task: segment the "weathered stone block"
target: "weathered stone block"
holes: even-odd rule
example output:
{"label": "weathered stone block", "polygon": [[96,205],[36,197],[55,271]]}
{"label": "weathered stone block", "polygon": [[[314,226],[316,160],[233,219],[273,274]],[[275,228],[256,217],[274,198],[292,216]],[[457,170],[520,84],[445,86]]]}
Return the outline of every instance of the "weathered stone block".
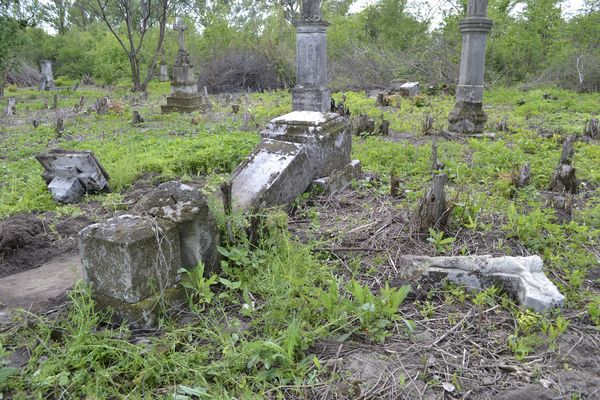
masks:
{"label": "weathered stone block", "polygon": [[405,97],[414,97],[420,94],[420,86],[419,82],[407,82],[403,84],[398,88],[397,93]]}
{"label": "weathered stone block", "polygon": [[216,221],[211,213],[204,195],[191,187],[178,182],[168,182],[162,184],[141,199],[136,206],[136,209],[154,217],[166,219],[176,224],[179,233],[181,260],[182,266],[188,268],[197,266],[199,262],[203,262],[207,271],[217,270],[219,258],[217,248],[219,244],[219,231]]}
{"label": "weathered stone block", "polygon": [[351,162],[351,149],[352,143],[351,124],[349,119],[334,113],[326,113],[302,111],[300,112],[293,112],[274,119],[268,124],[266,129],[261,134],[265,138],[304,144],[310,160],[310,174],[313,179],[327,176],[335,170],[341,169]]}
{"label": "weathered stone block", "polygon": [[57,202],[65,204],[72,204],[78,202],[85,193],[85,190],[80,183],[78,178],[74,177],[62,177],[58,176],[52,180],[48,187],[53,197]]}
{"label": "weathered stone block", "polygon": [[487,116],[482,107],[482,103],[472,103],[460,101],[457,101],[454,108],[449,115],[448,119],[449,123],[448,129],[452,132],[467,134],[476,134],[484,132],[485,123],[487,122]]}
{"label": "weathered stone block", "polygon": [[495,285],[500,285],[518,300],[521,305],[539,312],[555,306],[561,306],[565,298],[543,272],[543,261],[539,256],[523,257],[497,257],[487,256],[479,256],[436,257],[416,256],[406,256],[401,258],[398,264],[404,278],[418,278],[427,285],[437,285],[446,280],[460,284],[474,290],[480,290]]}
{"label": "weathered stone block", "polygon": [[150,297],[175,284],[179,278],[177,272],[181,265],[179,234],[176,225],[166,220],[156,220],[150,217],[123,215],[104,222],[89,226],[79,233],[79,248],[84,270],[84,280],[92,283],[94,292],[99,295],[124,302],[133,304]]}
{"label": "weathered stone block", "polygon": [[233,206],[238,209],[249,210],[258,207],[262,208],[286,204],[291,202],[308,188],[313,178],[311,172],[311,165],[306,148],[303,144],[269,139],[263,139],[253,152],[232,174],[232,194]]}
{"label": "weathered stone block", "polygon": [[330,194],[343,191],[349,187],[353,180],[361,179],[362,171],[361,161],[357,160],[353,160],[340,170],[333,171],[330,176],[317,179],[313,181],[313,185],[319,188],[325,194]]}

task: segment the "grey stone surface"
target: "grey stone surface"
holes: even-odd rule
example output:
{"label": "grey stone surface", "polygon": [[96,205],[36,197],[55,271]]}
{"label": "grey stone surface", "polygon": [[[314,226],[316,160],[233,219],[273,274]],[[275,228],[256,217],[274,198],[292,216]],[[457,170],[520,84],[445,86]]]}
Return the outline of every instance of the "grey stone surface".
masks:
{"label": "grey stone surface", "polygon": [[399,87],[397,92],[401,95],[407,97],[414,97],[420,94],[420,83],[418,82],[406,82]]}
{"label": "grey stone surface", "polygon": [[86,193],[94,193],[111,191],[108,184],[109,176],[91,151],[79,151],[71,150],[54,149],[38,154],[36,158],[44,168],[43,177],[47,184],[51,184],[56,178],[64,178],[58,180],[52,185],[57,194],[61,198],[67,195],[67,191],[71,190],[74,193],[78,192],[77,185],[72,182],[73,178],[77,180]]}
{"label": "grey stone surface", "polygon": [[181,265],[179,234],[174,223],[149,217],[123,215],[98,224],[90,225],[79,233],[79,248],[84,271],[84,279],[92,284],[94,293],[102,297],[133,304],[153,296],[174,285],[178,280],[178,271]]}
{"label": "grey stone surface", "polygon": [[261,134],[265,138],[304,144],[310,160],[310,168],[309,173],[313,179],[327,176],[335,170],[341,169],[351,161],[351,148],[352,144],[351,125],[349,119],[334,113],[305,112],[293,112],[279,117],[272,120]]}
{"label": "grey stone surface", "polygon": [[165,82],[169,81],[168,65],[165,63],[161,63],[159,66],[159,81],[161,82]]}
{"label": "grey stone surface", "polygon": [[74,177],[67,177],[57,176],[52,180],[48,186],[48,188],[55,200],[60,203],[69,204],[77,203],[85,193],[85,190],[80,183],[78,178]]}
{"label": "grey stone surface", "polygon": [[232,195],[233,205],[236,209],[249,210],[259,207],[263,208],[286,204],[291,202],[308,188],[313,178],[310,169],[310,160],[304,144],[269,139],[262,139],[261,143],[257,146],[253,152],[232,174]]}
{"label": "grey stone surface", "polygon": [[49,60],[43,60],[40,62],[41,76],[42,74],[40,86],[41,90],[47,90],[54,89],[55,85],[53,77],[52,62]]}
{"label": "grey stone surface", "polygon": [[303,1],[302,18],[295,22],[297,38],[296,57],[296,85],[292,91],[292,110],[297,111],[306,111],[327,112],[330,108],[330,92],[327,87],[328,79],[327,46],[327,28],[329,24],[322,20],[320,10],[320,1]]}
{"label": "grey stone surface", "polygon": [[486,42],[487,36],[492,26],[492,21],[486,15],[488,0],[469,0],[466,18],[459,22],[460,29],[463,35],[459,79],[456,91],[456,104],[449,116],[449,131],[469,134],[476,133],[482,133],[487,117],[482,109]]}
{"label": "grey stone surface", "polygon": [[247,210],[259,207],[267,207],[289,203],[306,190],[314,179],[330,175],[333,171],[342,169],[350,163],[351,143],[351,128],[349,120],[337,114],[304,111],[290,113],[272,120],[262,133],[263,139],[248,159],[237,168],[232,177],[232,194],[234,207]]}
{"label": "grey stone surface", "polygon": [[342,191],[348,188],[354,180],[360,179],[362,175],[362,166],[360,160],[353,160],[340,170],[333,171],[329,176],[314,180],[312,184],[320,189],[326,195]]}
{"label": "grey stone surface", "polygon": [[180,240],[180,250],[182,266],[188,268],[196,267],[200,261],[204,263],[206,272],[217,270],[219,258],[217,248],[219,244],[219,231],[216,221],[211,213],[204,195],[197,190],[179,182],[168,182],[162,184],[141,199],[135,206],[136,211],[143,212],[154,217],[166,219],[176,224]]}
{"label": "grey stone surface", "polygon": [[464,256],[446,257],[405,256],[400,259],[399,265],[405,278],[418,276],[425,283],[435,285],[447,280],[464,285],[470,289],[479,290],[494,285],[500,285],[517,299],[521,305],[539,312],[555,306],[561,306],[565,298],[543,272],[543,261],[539,256],[519,257]]}

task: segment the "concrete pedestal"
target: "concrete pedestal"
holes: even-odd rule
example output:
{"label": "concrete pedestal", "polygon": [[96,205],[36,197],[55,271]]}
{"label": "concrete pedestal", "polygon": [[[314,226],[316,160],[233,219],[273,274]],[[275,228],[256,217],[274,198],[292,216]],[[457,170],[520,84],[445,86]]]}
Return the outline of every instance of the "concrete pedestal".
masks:
{"label": "concrete pedestal", "polygon": [[167,104],[160,107],[162,113],[179,112],[190,113],[196,111],[202,111],[206,109],[202,96],[199,95],[197,82],[195,77],[194,66],[189,63],[189,55],[184,51],[180,50],[177,56],[175,64],[172,69],[171,92],[167,99]]}
{"label": "concrete pedestal", "polygon": [[459,80],[456,91],[456,103],[448,118],[450,131],[468,134],[477,134],[483,132],[487,117],[482,108],[485,58],[487,34],[491,31],[492,21],[486,17],[487,0],[470,0],[467,10],[467,17],[458,23],[463,34]]}

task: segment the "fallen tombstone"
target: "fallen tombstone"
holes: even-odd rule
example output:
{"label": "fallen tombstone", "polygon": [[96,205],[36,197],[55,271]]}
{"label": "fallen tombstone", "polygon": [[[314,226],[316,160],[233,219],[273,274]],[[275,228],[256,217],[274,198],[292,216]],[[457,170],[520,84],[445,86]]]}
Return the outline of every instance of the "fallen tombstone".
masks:
{"label": "fallen tombstone", "polygon": [[479,256],[436,257],[418,256],[405,256],[400,258],[398,265],[402,278],[410,279],[415,277],[426,286],[435,286],[447,281],[463,285],[474,290],[481,290],[496,285],[500,286],[517,299],[520,304],[539,312],[564,304],[564,297],[546,276],[543,271],[543,261],[539,256],[521,257],[501,257],[495,258],[489,255]]}
{"label": "fallen tombstone", "polygon": [[169,221],[146,216],[123,215],[97,224],[90,225],[79,233],[79,248],[82,261],[85,281],[91,283],[95,302],[99,309],[111,308],[113,320],[118,323],[127,322],[134,327],[149,328],[156,325],[160,309],[160,302],[183,297],[181,291],[174,287],[180,279],[178,272],[181,265],[180,240],[177,226]]}
{"label": "fallen tombstone", "polygon": [[387,92],[390,94],[399,94],[402,89],[401,89],[404,84],[408,81],[404,79],[394,79],[389,83]]}
{"label": "fallen tombstone", "polygon": [[65,204],[71,204],[77,202],[86,193],[90,194],[111,191],[108,184],[109,176],[91,151],[81,151],[71,150],[53,149],[46,152],[38,154],[36,158],[44,168],[44,172],[42,176],[46,182],[50,191],[56,201]]}

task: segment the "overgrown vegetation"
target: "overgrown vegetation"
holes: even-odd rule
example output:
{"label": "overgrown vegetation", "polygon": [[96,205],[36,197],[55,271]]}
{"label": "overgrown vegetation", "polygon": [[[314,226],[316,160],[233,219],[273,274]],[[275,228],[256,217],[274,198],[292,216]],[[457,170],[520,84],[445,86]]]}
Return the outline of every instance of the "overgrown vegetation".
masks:
{"label": "overgrown vegetation", "polygon": [[[384,230],[387,219],[376,214],[382,210],[401,227],[404,213],[413,212],[431,177],[431,139],[418,132],[427,113],[435,116],[434,129],[441,130],[454,99],[447,95],[423,95],[414,100],[403,100],[400,109],[375,107],[375,100],[354,92],[345,93],[351,111],[391,120],[391,137],[354,137],[354,157],[361,160],[369,178],[355,182],[352,214],[326,219],[330,199],[321,203],[314,193],[297,200],[290,225],[286,214],[265,212],[262,240],[252,244],[246,235],[247,221],[240,216],[218,218],[227,239],[220,251],[223,257],[222,271],[206,277],[201,268],[186,271],[189,308],[176,310],[180,320],[165,318],[156,332],[140,332],[109,326],[107,314],[96,311],[88,288],[81,285],[69,294],[68,306],[52,316],[37,316],[25,311],[0,334],[0,393],[16,399],[43,397],[98,398],[146,396],[172,398],[311,398],[333,389],[344,398],[356,398],[361,389],[343,387],[344,375],[336,361],[340,346],[367,346],[371,349],[422,346],[425,329],[441,322],[439,337],[430,340],[434,347],[449,341],[444,351],[455,351],[450,341],[463,328],[471,340],[493,343],[493,354],[504,356],[513,368],[530,363],[539,352],[559,347],[561,337],[574,326],[591,331],[600,325],[599,287],[587,277],[598,268],[600,216],[600,152],[595,141],[580,141],[576,147],[576,164],[581,190],[567,210],[555,208],[543,196],[560,155],[562,137],[581,133],[584,123],[600,106],[599,96],[549,88],[528,91],[497,88],[486,93],[490,131],[500,120],[507,120],[509,132],[497,132],[497,139],[438,140],[439,156],[450,179],[448,197],[454,205],[448,229],[413,237],[403,230],[377,250],[346,254],[332,250],[381,219]],[[167,90],[166,84],[151,84],[149,100],[129,95],[126,87],[115,87],[108,95],[121,106],[105,115],[82,114],[67,120],[64,133],[58,138],[44,103],[52,99],[48,93],[14,88],[19,114],[0,137],[0,217],[7,217],[19,212],[53,213],[65,216],[83,212],[78,206],[55,206],[45,187],[34,154],[49,147],[92,149],[111,175],[112,193],[87,198],[113,211],[123,207],[121,195],[141,174],[155,173],[159,180],[202,178],[207,192],[213,192],[260,138],[256,131],[244,131],[240,114],[231,114],[226,97],[211,97],[214,110],[203,115],[158,115],[158,106]],[[427,254],[541,255],[548,275],[568,298],[564,310],[541,315],[522,309],[496,287],[475,295],[453,285],[424,293],[397,280],[392,258],[408,251]],[[271,118],[289,111],[290,97],[285,91],[238,96],[243,109],[260,128]],[[459,391],[474,382],[469,370],[453,367],[445,372],[419,372],[419,380],[440,391],[450,383]],[[58,108],[71,109],[82,95],[92,99],[108,92],[98,89],[59,92]],[[531,163],[532,183],[519,190],[511,183],[511,172],[526,163]],[[19,371],[4,367],[8,354],[21,351],[31,356]],[[402,196],[390,197],[388,181],[391,171],[402,180]],[[132,107],[144,114],[146,122],[134,126],[129,123]],[[469,356],[486,361],[486,353],[475,346]],[[408,387],[413,375],[404,373],[402,388]],[[43,123],[35,130],[29,121],[38,117]],[[323,351],[323,343],[333,343],[334,351]],[[377,237],[378,225],[366,237]]]}
{"label": "overgrown vegetation", "polygon": [[[157,62],[158,49],[164,48],[167,61],[171,64],[177,50],[176,32],[171,29],[175,15],[187,15],[187,44],[195,64],[199,67],[200,81],[212,91],[223,91],[240,87],[255,90],[294,85],[295,36],[292,21],[297,17],[301,1],[200,1],[193,3],[177,1],[163,1],[144,8],[141,3],[116,1],[53,0],[43,7],[34,1],[22,0],[18,2],[6,1],[0,4],[0,30],[4,39],[0,49],[0,75],[18,83],[18,70],[27,73],[22,62],[37,69],[40,59],[50,59],[55,62],[55,76],[64,80],[93,80],[100,84],[112,84],[126,80],[136,90],[143,90]],[[466,1],[451,2],[444,11],[422,0],[378,0],[351,14],[352,0],[323,1],[324,17],[331,22],[328,43],[332,82],[338,88],[363,88],[386,84],[394,78],[419,80],[433,85],[454,83],[457,78],[461,43],[458,22],[466,9]],[[581,91],[596,91],[600,87],[599,52],[596,39],[600,36],[600,7],[597,0],[584,0],[582,9],[570,17],[561,11],[569,5],[563,0],[490,0],[489,15],[495,24],[488,42],[486,69],[488,85],[523,83],[536,86],[550,84]]]}

